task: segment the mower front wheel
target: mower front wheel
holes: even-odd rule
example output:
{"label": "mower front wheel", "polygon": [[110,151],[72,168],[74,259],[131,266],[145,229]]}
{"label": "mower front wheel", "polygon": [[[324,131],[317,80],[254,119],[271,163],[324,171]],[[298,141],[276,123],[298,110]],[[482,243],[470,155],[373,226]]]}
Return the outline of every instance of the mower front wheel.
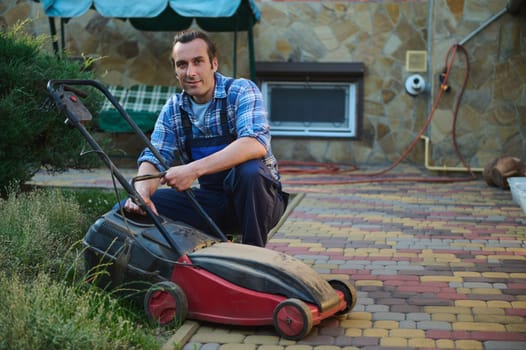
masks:
{"label": "mower front wheel", "polygon": [[282,337],[289,340],[300,340],[310,333],[313,326],[313,318],[312,313],[307,304],[300,300],[295,298],[291,298],[281,301],[276,307],[273,313],[273,324],[278,334]]}
{"label": "mower front wheel", "polygon": [[184,292],[180,286],[170,281],[162,281],[151,286],[145,295],[144,302],[144,309],[149,322],[153,326],[163,326],[170,325],[174,323],[184,322],[188,313],[188,301]]}
{"label": "mower front wheel", "polygon": [[348,313],[353,309],[356,304],[357,300],[357,292],[354,286],[350,281],[342,279],[333,279],[328,281],[328,282],[333,289],[342,293],[345,301],[347,303],[347,307],[345,309],[338,312],[334,315],[342,315]]}

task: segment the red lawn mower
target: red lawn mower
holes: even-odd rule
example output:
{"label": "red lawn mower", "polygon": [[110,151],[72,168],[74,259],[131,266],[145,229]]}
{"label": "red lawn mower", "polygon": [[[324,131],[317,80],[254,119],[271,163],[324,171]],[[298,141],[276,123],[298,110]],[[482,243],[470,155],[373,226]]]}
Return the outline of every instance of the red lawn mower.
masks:
{"label": "red lawn mower", "polygon": [[310,332],[312,328],[326,318],[351,312],[356,303],[358,294],[350,281],[342,279],[326,279],[301,261],[291,256],[268,249],[230,242],[195,199],[191,190],[186,191],[188,197],[210,226],[213,234],[209,234],[184,224],[154,214],[135,190],[133,182],[163,175],[155,174],[134,178],[131,182],[127,181],[83,125],[92,119],[91,114],[79,99],[86,94],[73,86],[83,86],[95,88],[104,94],[145,144],[156,156],[164,166],[168,168],[161,156],[141,130],[103,85],[94,80],[50,80],[47,87],[57,108],[68,116],[65,123],[78,129],[128,194],[146,212],[147,216],[130,215],[121,208],[114,209],[103,215],[90,227],[83,241],[85,248],[85,265],[91,280],[100,287],[134,293],[143,297],[144,310],[150,323],[156,325],[165,325],[190,319],[242,326],[261,326],[272,325],[281,337],[292,340],[300,340]]}

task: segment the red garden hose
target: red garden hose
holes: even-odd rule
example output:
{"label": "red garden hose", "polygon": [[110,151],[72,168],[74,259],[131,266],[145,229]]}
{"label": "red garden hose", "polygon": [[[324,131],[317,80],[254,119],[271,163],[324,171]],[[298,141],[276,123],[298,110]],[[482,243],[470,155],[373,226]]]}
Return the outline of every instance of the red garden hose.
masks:
{"label": "red garden hose", "polygon": [[[309,179],[283,180],[283,184],[300,185],[330,185],[351,184],[375,182],[450,182],[471,181],[477,179],[477,177],[466,162],[460,152],[456,140],[456,125],[457,117],[460,105],[468,80],[470,68],[469,58],[466,50],[461,44],[455,44],[449,48],[446,55],[445,70],[438,95],[427,119],[425,123],[417,135],[411,143],[398,159],[388,167],[379,171],[354,173],[358,168],[354,165],[331,163],[316,162],[284,161],[279,162],[280,169],[280,173],[285,174],[297,174],[318,175],[322,174],[331,175],[345,175],[345,178],[327,180],[315,179]],[[391,177],[382,177],[402,162],[414,148],[429,125],[438,106],[443,94],[448,88],[447,82],[451,72],[456,55],[460,51],[466,59],[466,72],[453,109],[452,138],[453,145],[458,158],[470,173],[470,177],[410,177],[402,175]]]}

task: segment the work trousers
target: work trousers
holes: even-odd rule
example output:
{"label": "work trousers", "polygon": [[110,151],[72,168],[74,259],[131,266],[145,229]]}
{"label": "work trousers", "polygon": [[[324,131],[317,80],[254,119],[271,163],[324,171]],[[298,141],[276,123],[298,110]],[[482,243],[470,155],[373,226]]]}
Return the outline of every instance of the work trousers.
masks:
{"label": "work trousers", "polygon": [[[281,189],[281,183],[273,178],[269,170],[261,160],[250,160],[231,169],[223,180],[222,186],[203,186],[191,189],[197,201],[208,215],[225,234],[238,233],[242,234],[242,243],[262,247],[266,245],[269,231],[278,223],[286,208],[288,200],[288,194]],[[185,192],[179,192],[170,188],[160,188],[153,194],[151,198],[157,209],[159,214],[177,221],[181,221],[201,230],[214,235],[212,228],[195,207]]]}

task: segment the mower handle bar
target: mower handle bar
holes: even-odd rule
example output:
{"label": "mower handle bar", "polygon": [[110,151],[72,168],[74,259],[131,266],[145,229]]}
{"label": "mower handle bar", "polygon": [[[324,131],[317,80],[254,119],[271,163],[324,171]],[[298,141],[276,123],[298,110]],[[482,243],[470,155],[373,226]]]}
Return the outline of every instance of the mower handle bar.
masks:
{"label": "mower handle bar", "polygon": [[[151,143],[143,132],[103,84],[94,80],[72,79],[57,80],[48,80],[47,88],[55,101],[60,111],[65,110],[68,119],[81,133],[118,180],[134,201],[142,207],[152,219],[163,235],[174,249],[176,248],[175,242],[168,234],[157,217],[153,212],[145,203],[143,199],[121,174],[109,158],[87,130],[79,121],[77,117],[60,102],[62,97],[61,90],[66,90],[72,92],[81,96],[86,97],[88,94],[69,85],[91,86],[101,91],[117,110],[143,142],[159,161],[164,168],[168,170],[169,166],[156,148]],[[184,191],[195,208],[219,238],[224,242],[228,240],[226,236],[198,202],[192,190],[188,189]],[[144,176],[151,176],[162,177],[166,172],[162,172],[157,174]],[[137,181],[146,180],[140,176],[133,179],[133,183]],[[177,154],[184,165],[182,158],[179,152]],[[55,88],[58,84],[59,88]]]}

